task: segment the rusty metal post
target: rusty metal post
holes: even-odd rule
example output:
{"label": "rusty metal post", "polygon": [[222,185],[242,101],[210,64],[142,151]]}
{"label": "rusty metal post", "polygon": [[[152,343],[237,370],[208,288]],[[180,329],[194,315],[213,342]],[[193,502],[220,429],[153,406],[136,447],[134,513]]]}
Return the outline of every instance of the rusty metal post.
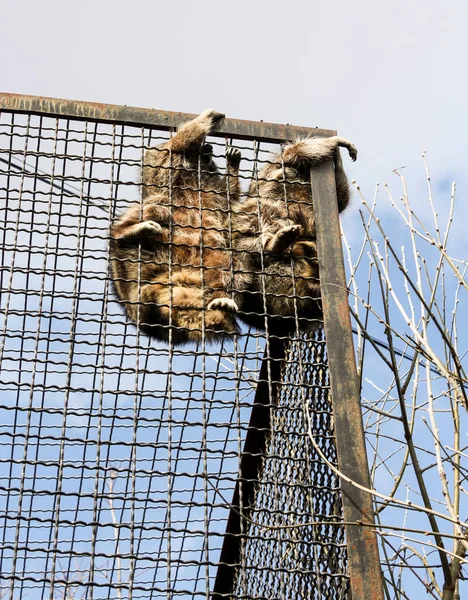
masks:
{"label": "rusty metal post", "polygon": [[[370,481],[365,444],[357,373],[355,359],[340,231],[333,160],[311,168],[311,181],[317,232],[318,255],[325,330],[330,377],[339,471],[348,478],[369,489]],[[342,479],[341,483],[347,542],[350,580],[353,600],[383,600],[383,586],[374,516],[371,495]]]}

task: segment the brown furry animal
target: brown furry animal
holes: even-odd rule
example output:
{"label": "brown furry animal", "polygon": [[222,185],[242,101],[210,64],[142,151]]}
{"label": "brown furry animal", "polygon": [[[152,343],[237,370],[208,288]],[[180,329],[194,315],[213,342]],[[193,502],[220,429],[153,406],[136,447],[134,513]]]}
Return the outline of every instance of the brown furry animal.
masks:
{"label": "brown furry animal", "polygon": [[340,137],[335,136],[328,138],[313,138],[300,140],[285,147],[283,153],[278,155],[259,172],[257,180],[252,181],[247,200],[237,203],[233,217],[234,247],[239,253],[239,260],[249,265],[254,275],[251,284],[243,294],[241,319],[259,329],[268,329],[281,335],[287,335],[296,330],[314,330],[322,316],[316,245],[316,234],[310,180],[310,167],[334,157],[338,204],[340,213],[346,208],[350,196],[347,178],[342,165],[339,146],[347,148],[352,159],[356,161],[357,151],[353,144]]}
{"label": "brown furry animal", "polygon": [[239,201],[239,185],[237,176],[241,157],[239,150],[229,149],[226,156],[228,173],[226,177],[220,174],[213,160],[211,146],[204,143],[204,138],[224,115],[213,110],[208,110],[184,125],[168,142],[145,153],[142,177],[142,202],[133,206],[114,222],[111,229],[111,275],[118,300],[122,303],[129,318],[151,337],[177,344],[201,341],[203,336],[209,342],[233,335],[238,330],[235,315],[238,309],[232,290],[234,282],[239,288],[248,284],[247,276],[240,273],[232,278],[234,258],[227,239],[229,202]]}

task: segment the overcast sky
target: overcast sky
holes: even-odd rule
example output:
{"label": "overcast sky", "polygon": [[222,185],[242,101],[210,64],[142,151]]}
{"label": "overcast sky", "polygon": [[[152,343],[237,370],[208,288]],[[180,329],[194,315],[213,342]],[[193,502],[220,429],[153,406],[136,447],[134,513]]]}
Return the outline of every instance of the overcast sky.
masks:
{"label": "overcast sky", "polygon": [[355,166],[347,162],[348,171],[370,192],[375,181],[391,180],[391,169],[401,166],[420,170],[420,152],[426,148],[434,176],[450,180],[466,170],[467,96],[466,70],[468,5],[460,0],[448,2],[395,0],[384,2],[367,1],[277,0],[196,1],[165,0],[82,0],[78,2],[55,0],[0,0],[2,19],[1,51],[2,59],[0,88],[5,91],[197,113],[211,106],[232,117],[335,129],[358,145],[360,156]]}

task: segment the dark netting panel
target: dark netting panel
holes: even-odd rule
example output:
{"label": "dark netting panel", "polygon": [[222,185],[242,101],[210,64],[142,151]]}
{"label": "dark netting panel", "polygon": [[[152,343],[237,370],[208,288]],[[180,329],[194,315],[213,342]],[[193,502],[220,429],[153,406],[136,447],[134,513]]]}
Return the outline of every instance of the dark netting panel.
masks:
{"label": "dark netting panel", "polygon": [[[225,597],[274,598],[346,597],[346,563],[342,528],[325,522],[341,518],[338,482],[317,455],[308,437],[308,411],[315,440],[330,461],[335,462],[324,340],[295,338],[279,379],[263,361],[274,341],[266,332],[241,325],[239,332],[209,346],[204,332],[199,342],[182,346],[150,339],[126,318],[113,293],[110,272],[110,235],[115,216],[140,199],[140,175],[146,148],[162,144],[170,135],[154,129],[3,112],[0,116],[1,301],[0,380],[0,528],[1,596],[10,598],[101,599],[211,598],[219,568],[221,551],[230,540],[225,535],[252,411],[260,396],[262,367],[271,398],[266,400],[272,428],[250,519],[256,524],[242,525],[240,568],[232,578],[239,591]],[[235,143],[243,155],[239,177],[244,190],[278,147],[243,141]],[[209,140],[218,167],[225,173],[228,141],[218,137]],[[322,523],[298,528],[266,529],[313,521]],[[135,298],[134,306],[146,307],[142,298]]]}
{"label": "dark netting panel", "polygon": [[272,428],[267,444],[260,483],[257,487],[253,509],[244,525],[246,536],[242,543],[240,566],[237,572],[236,598],[328,598],[336,600],[348,598],[347,556],[342,521],[341,491],[338,478],[323,460],[310,440],[310,433],[328,461],[337,467],[325,342],[320,329],[311,339],[306,336],[291,343],[288,349],[278,391],[277,405],[272,407]]}

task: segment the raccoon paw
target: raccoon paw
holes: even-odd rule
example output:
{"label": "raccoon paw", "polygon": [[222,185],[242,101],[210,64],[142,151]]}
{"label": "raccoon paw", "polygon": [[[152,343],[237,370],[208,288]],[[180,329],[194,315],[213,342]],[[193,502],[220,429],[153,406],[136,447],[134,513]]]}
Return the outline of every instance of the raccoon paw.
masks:
{"label": "raccoon paw", "polygon": [[348,147],[347,145],[347,147],[349,154],[349,155],[353,162],[356,161],[358,153],[357,148],[351,143],[350,142]]}
{"label": "raccoon paw", "polygon": [[231,147],[227,149],[226,154],[226,158],[228,165],[234,168],[238,168],[242,157],[241,152],[240,150],[236,148]]}
{"label": "raccoon paw", "polygon": [[302,228],[300,225],[293,225],[291,226],[287,226],[283,228],[270,239],[265,245],[264,249],[269,252],[278,253],[283,252],[290,247],[299,235]]}
{"label": "raccoon paw", "polygon": [[209,133],[215,124],[216,123],[224,118],[225,116],[224,114],[214,110],[215,109],[208,109],[202,113],[199,117],[200,121],[207,133]]}
{"label": "raccoon paw", "polygon": [[207,307],[208,310],[226,310],[232,312],[238,312],[239,309],[235,301],[229,298],[216,298],[209,303]]}
{"label": "raccoon paw", "polygon": [[356,161],[358,153],[357,148],[352,143],[347,140],[343,138],[333,138],[331,139],[336,139],[337,143],[337,146],[341,146],[346,148],[348,151],[349,155],[353,162]]}
{"label": "raccoon paw", "polygon": [[203,153],[201,154],[211,155],[213,152],[213,147],[211,144],[207,143],[203,144],[201,152]]}
{"label": "raccoon paw", "polygon": [[231,312],[227,312],[223,310],[213,310],[206,313],[205,320],[205,324],[206,338],[208,342],[215,342],[229,337],[238,333],[238,329],[235,318]]}
{"label": "raccoon paw", "polygon": [[155,221],[149,220],[150,221],[145,221],[141,223],[137,227],[137,233],[140,234],[154,236],[159,236],[163,230],[161,225]]}
{"label": "raccoon paw", "polygon": [[116,234],[114,238],[121,240],[129,240],[142,238],[147,237],[159,237],[163,230],[160,224],[154,221],[148,220],[150,221],[144,221],[131,226]]}
{"label": "raccoon paw", "polygon": [[201,116],[208,119],[208,118],[215,122],[224,118],[225,118],[225,114],[219,112],[213,109],[208,109],[203,112]]}

